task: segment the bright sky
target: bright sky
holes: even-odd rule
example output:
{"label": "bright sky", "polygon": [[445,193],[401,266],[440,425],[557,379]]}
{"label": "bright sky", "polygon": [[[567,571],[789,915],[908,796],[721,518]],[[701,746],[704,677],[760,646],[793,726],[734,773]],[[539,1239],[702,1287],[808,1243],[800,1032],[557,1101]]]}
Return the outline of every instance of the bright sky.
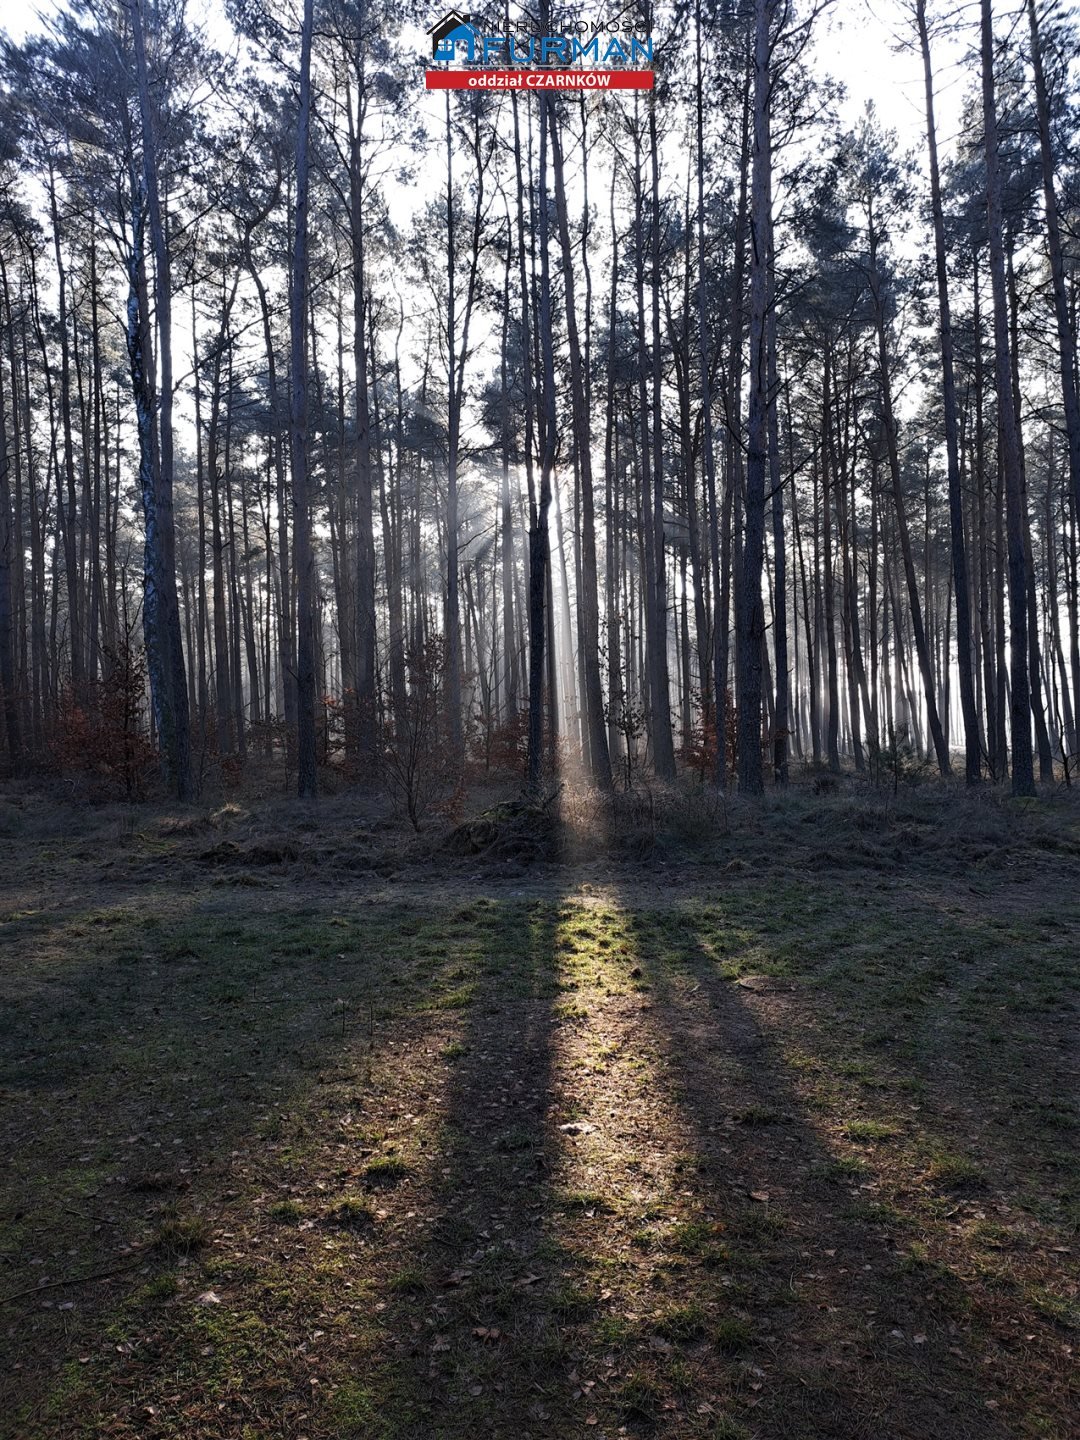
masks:
{"label": "bright sky", "polygon": [[[815,52],[818,68],[843,81],[849,91],[845,118],[853,122],[872,98],[885,125],[898,130],[903,144],[917,144],[922,137],[923,113],[921,61],[916,53],[895,53],[895,36],[914,37],[904,0],[834,0],[830,10],[819,20]],[[954,43],[936,46],[935,63],[938,69],[939,125],[943,149],[951,138],[958,120],[964,80],[955,66],[964,48]],[[0,29],[16,40],[41,27],[38,16],[57,10],[56,0],[4,0]],[[441,8],[437,0],[432,0],[432,10]]]}
{"label": "bright sky", "polygon": [[[848,90],[847,118],[854,119],[872,99],[884,124],[897,130],[904,144],[921,144],[925,133],[925,96],[921,55],[912,47],[917,38],[909,4],[901,0],[836,0],[822,21],[815,50],[818,66],[843,82]],[[959,121],[964,91],[971,80],[972,70],[961,65],[973,37],[970,26],[977,17],[973,6],[968,10],[968,33],[962,40],[932,40],[936,95],[935,108],[941,148],[951,147]],[[907,42],[907,48],[899,51],[897,41]]]}
{"label": "bright sky", "polygon": [[[921,59],[913,49],[898,49],[897,38],[914,40],[914,28],[910,16],[910,0],[836,0],[816,22],[812,61],[819,72],[843,81],[848,93],[840,118],[852,126],[872,99],[882,124],[897,131],[901,148],[923,151],[925,119]],[[947,154],[957,128],[963,94],[972,72],[957,67],[971,41],[935,44],[935,66],[938,76],[937,122],[942,153]],[[63,0],[0,0],[0,30],[16,40],[43,27],[40,17],[61,9]],[[403,225],[430,191],[425,179],[435,182],[436,170],[427,168],[401,188],[392,173],[385,178],[389,204]],[[215,0],[188,0],[191,15],[224,45],[228,40]],[[420,104],[430,113],[433,99],[441,116],[442,99],[420,92]],[[997,0],[999,11],[1016,9],[1016,0]],[[969,23],[978,17],[973,3],[966,10]],[[442,10],[441,0],[429,0],[433,13]],[[420,29],[414,30],[418,46],[426,43]],[[183,338],[176,336],[181,350],[188,349]],[[934,9],[946,0],[930,0]],[[406,312],[413,307],[406,295]]]}

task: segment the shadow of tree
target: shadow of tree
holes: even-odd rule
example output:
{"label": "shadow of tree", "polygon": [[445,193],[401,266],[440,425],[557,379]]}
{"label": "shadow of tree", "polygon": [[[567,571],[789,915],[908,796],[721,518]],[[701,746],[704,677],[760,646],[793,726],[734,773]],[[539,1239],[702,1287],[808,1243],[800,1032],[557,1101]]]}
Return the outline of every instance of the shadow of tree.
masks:
{"label": "shadow of tree", "polygon": [[[292,1335],[299,1285],[288,1272],[336,1283],[343,1260],[326,1258],[328,1212],[344,1192],[377,1190],[365,1172],[394,1149],[385,1129],[401,1130],[399,1105],[411,1097],[399,1080],[400,1055],[449,1043],[458,1029],[476,949],[470,933],[447,938],[443,912],[393,904],[327,913],[321,906],[206,915],[195,905],[172,905],[165,924],[147,906],[68,914],[52,925],[37,921],[8,947],[0,1079],[4,1101],[4,1150],[12,1159],[1,1180],[3,1283],[6,1365],[0,1388],[0,1412],[16,1415],[14,1434],[48,1433],[50,1407],[63,1417],[55,1433],[75,1434],[71,1396],[85,1395],[99,1413],[157,1391],[148,1376],[166,1360],[184,1368],[208,1345],[226,1357],[214,1379],[212,1411],[233,1389],[251,1392],[239,1407],[257,1416],[264,1400],[297,1415],[311,1408],[309,1377]],[[248,1301],[227,1345],[215,1309],[190,1307],[199,1286],[242,1289]],[[411,1113],[438,1112],[441,1077],[431,1063],[418,1068]],[[158,1254],[155,1241],[181,1223],[180,1246],[198,1254]],[[104,1271],[117,1274],[75,1286],[56,1283]],[[296,1226],[280,1224],[289,1204],[300,1208]]]}
{"label": "shadow of tree", "polygon": [[636,912],[630,922],[635,949],[652,997],[647,1026],[660,1050],[672,1093],[697,1137],[696,1204],[709,1221],[723,1227],[729,1250],[721,1291],[699,1267],[687,1280],[705,1295],[727,1294],[754,1333],[744,1364],[760,1383],[748,1397],[745,1375],[734,1383],[751,1404],[757,1434],[833,1437],[1000,1437],[1013,1433],[985,1407],[990,1396],[981,1335],[972,1323],[970,1296],[962,1278],[945,1267],[912,1259],[907,1217],[876,1203],[873,1150],[859,1169],[849,1169],[831,1145],[821,1117],[808,1111],[791,1054],[792,1038],[813,1050],[813,1019],[796,987],[779,979],[748,989],[725,977],[692,919]]}
{"label": "shadow of tree", "polygon": [[476,972],[476,990],[464,1021],[441,1114],[438,1157],[432,1178],[429,1216],[389,1287],[394,1298],[384,1318],[390,1358],[374,1385],[365,1384],[382,1434],[389,1436],[438,1435],[445,1416],[453,1415],[454,1433],[534,1433],[546,1418],[545,1394],[564,1352],[553,1312],[572,1271],[550,1228],[551,1061],[557,992],[554,969],[558,906],[541,902],[517,909],[515,947],[489,946]]}
{"label": "shadow of tree", "polygon": [[[182,904],[161,924],[144,910],[91,911],[15,930],[0,1057],[5,1146],[15,1159],[2,1183],[6,1293],[120,1260],[136,1268],[112,1281],[27,1295],[0,1315],[10,1365],[0,1413],[14,1416],[11,1440],[64,1436],[422,1440],[480,1435],[558,1440],[574,1434],[757,1437],[1002,1440],[1016,1431],[984,1402],[1009,1387],[1023,1404],[1022,1350],[1006,1363],[981,1326],[979,1279],[917,1251],[918,1207],[885,1205],[885,1150],[867,1143],[856,1166],[816,1094],[844,1053],[844,991],[831,1015],[806,981],[775,974],[746,989],[706,923],[700,899],[656,905],[627,889],[598,904],[555,885],[542,899],[464,895],[220,914]],[[708,907],[766,973],[785,971],[783,950],[767,916],[715,896]],[[205,1248],[170,1257],[132,1248],[176,1221],[201,1224]],[[907,1105],[901,1123],[914,1137],[932,1138],[934,1116]]]}

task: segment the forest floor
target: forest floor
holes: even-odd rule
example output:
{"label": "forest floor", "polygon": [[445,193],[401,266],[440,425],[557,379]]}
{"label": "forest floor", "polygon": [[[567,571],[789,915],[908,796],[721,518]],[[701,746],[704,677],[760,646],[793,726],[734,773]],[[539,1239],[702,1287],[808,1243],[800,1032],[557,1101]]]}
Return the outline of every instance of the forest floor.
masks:
{"label": "forest floor", "polygon": [[617,845],[595,844],[596,815],[581,801],[557,853],[505,843],[498,826],[412,840],[365,797],[336,796],[311,815],[285,802],[234,801],[213,809],[75,809],[15,790],[0,797],[0,1428],[4,1440],[138,1436],[153,1440],[431,1440],[643,1436],[817,1440],[1003,1440],[1080,1434],[1078,983],[1080,804],[1064,790],[1027,805],[942,791],[813,793],[809,786],[758,806],[643,804]]}

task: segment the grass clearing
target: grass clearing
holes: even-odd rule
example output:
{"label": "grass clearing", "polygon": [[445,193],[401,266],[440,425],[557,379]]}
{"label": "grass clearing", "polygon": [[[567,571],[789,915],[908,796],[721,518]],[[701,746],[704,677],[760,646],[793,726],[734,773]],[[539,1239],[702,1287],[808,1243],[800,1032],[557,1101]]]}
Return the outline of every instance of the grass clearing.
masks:
{"label": "grass clearing", "polygon": [[[92,844],[64,860],[64,896],[0,895],[0,1142],[11,1162],[0,1177],[0,1435],[6,1440],[240,1440],[279,1433],[319,1440],[582,1434],[820,1440],[841,1433],[986,1440],[1068,1435],[1073,1423],[1080,1205],[1070,1084],[1078,902],[1070,883],[1030,884],[1038,856],[1069,853],[1076,829],[1035,816],[1032,843],[1005,871],[937,874],[946,840],[913,810],[928,861],[917,873],[819,873],[797,846],[835,832],[844,798],[789,815],[787,849],[765,856],[779,821],[766,806],[758,830],[719,834],[746,864],[659,877],[644,868],[551,869],[525,881],[470,881],[454,870],[329,882],[336,851],[295,872],[284,890],[233,883],[256,870],[243,810],[222,819],[241,854],[202,862],[215,832],[146,826],[112,842],[135,862],[121,883],[100,880]],[[61,840],[29,830],[20,843],[61,853]],[[168,883],[162,865],[188,872],[184,888]],[[880,849],[881,830],[854,828]]]}

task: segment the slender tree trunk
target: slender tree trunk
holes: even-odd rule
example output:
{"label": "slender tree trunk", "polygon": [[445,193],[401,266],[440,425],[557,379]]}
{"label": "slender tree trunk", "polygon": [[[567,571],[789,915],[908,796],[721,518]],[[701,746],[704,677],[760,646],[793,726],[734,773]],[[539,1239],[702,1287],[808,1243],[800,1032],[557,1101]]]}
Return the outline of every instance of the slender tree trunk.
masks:
{"label": "slender tree trunk", "polygon": [[563,156],[554,107],[549,107],[552,167],[556,211],[562,257],[573,426],[581,499],[581,562],[577,576],[577,594],[585,684],[583,729],[593,782],[603,790],[611,789],[612,779],[604,717],[603,691],[600,673],[597,569],[590,422],[585,389],[585,377],[578,332],[574,270],[563,170]]}
{"label": "slender tree trunk", "polygon": [[376,702],[376,630],[375,559],[369,389],[369,360],[366,334],[367,278],[366,274],[365,179],[363,164],[363,127],[365,98],[364,45],[358,42],[355,51],[357,102],[360,112],[354,124],[351,97],[349,101],[349,210],[353,295],[353,353],[355,376],[355,489],[354,500],[356,528],[355,591],[352,598],[353,630],[348,637],[355,694],[344,696],[347,714],[351,708],[353,718],[346,728],[347,739],[363,763],[371,765],[375,750]]}
{"label": "slender tree trunk", "polygon": [[1014,410],[1003,233],[1002,194],[993,56],[992,0],[981,0],[981,46],[984,147],[987,188],[988,241],[993,299],[995,348],[995,374],[1008,541],[1012,771],[1012,788],[1015,796],[1035,795],[1028,662],[1027,605],[1027,568],[1024,543],[1025,498],[1020,456],[1019,419]]}
{"label": "slender tree trunk", "polygon": [[[21,760],[21,731],[15,677],[15,652],[13,628],[14,530],[14,519],[12,511],[3,363],[0,355],[0,691],[2,695],[5,737],[9,770],[15,772]],[[6,309],[10,325],[10,307],[8,301],[6,274],[1,271],[2,291],[0,298],[0,320]],[[14,403],[11,412],[16,413]]]}
{"label": "slender tree trunk", "polygon": [[965,742],[965,779],[969,785],[978,783],[982,775],[978,718],[975,700],[971,644],[970,594],[964,530],[954,369],[953,342],[943,211],[938,159],[932,66],[926,16],[926,0],[916,0],[916,14],[924,71],[927,136],[939,311],[939,332],[942,367],[942,388],[948,473],[952,571],[956,610],[957,660]]}
{"label": "slender tree trunk", "polygon": [[760,794],[763,789],[761,742],[762,678],[762,643],[765,631],[762,579],[764,542],[765,484],[768,460],[769,351],[770,261],[772,221],[772,191],[770,117],[771,94],[770,49],[775,0],[755,0],[753,151],[751,191],[750,356],[745,509],[742,564],[736,596],[737,671],[737,736],[739,788],[748,794]]}
{"label": "slender tree trunk", "polygon": [[543,756],[543,700],[548,607],[549,565],[548,517],[551,500],[551,478],[555,455],[555,396],[554,357],[551,330],[551,299],[547,147],[549,95],[540,94],[540,148],[538,187],[540,274],[538,327],[541,358],[542,408],[540,418],[541,457],[539,499],[531,517],[529,537],[529,700],[527,790],[531,794],[539,794]]}
{"label": "slender tree trunk", "polygon": [[915,568],[902,484],[886,329],[885,305],[877,262],[877,233],[871,219],[870,230],[870,281],[874,304],[884,428],[901,551],[907,588],[914,645],[922,679],[928,723],[940,774],[945,778],[951,771],[949,751],[938,711],[934,678]]}
{"label": "slender tree trunk", "polygon": [[[1036,0],[1027,0],[1042,175],[1047,244],[1050,266],[1059,354],[1059,368],[1065,424],[1069,476],[1074,514],[1080,518],[1080,396],[1078,392],[1076,335],[1070,315],[1058,203],[1055,187],[1055,159],[1051,135],[1049,101],[1038,21]],[[1074,713],[1080,712],[1080,692],[1074,695]]]}
{"label": "slender tree trunk", "polygon": [[296,145],[296,188],[290,298],[290,464],[294,518],[293,549],[297,612],[297,651],[296,666],[298,793],[301,798],[314,799],[317,793],[315,704],[316,699],[315,566],[311,532],[311,504],[308,482],[307,428],[308,424],[308,392],[306,323],[309,276],[308,243],[309,175],[309,143],[311,108],[311,59],[314,0],[304,0],[301,42],[298,115]]}
{"label": "slender tree trunk", "polygon": [[664,500],[664,449],[662,415],[662,365],[660,311],[660,236],[661,216],[659,182],[659,160],[655,89],[648,92],[648,117],[650,152],[651,199],[650,250],[651,257],[652,419],[652,495],[643,502],[652,506],[652,541],[655,553],[653,570],[655,601],[650,661],[654,698],[653,755],[656,772],[660,780],[675,781],[676,769],[670,709],[670,687],[668,657],[668,597],[667,593]]}
{"label": "slender tree trunk", "polygon": [[155,704],[159,736],[165,758],[167,783],[178,799],[189,800],[192,794],[187,686],[176,585],[175,542],[173,507],[173,379],[171,325],[171,268],[158,180],[157,120],[151,98],[151,86],[142,14],[145,0],[134,0],[131,9],[141,116],[146,213],[154,259],[159,371],[158,426],[159,445],[153,483],[153,506],[146,514],[146,585],[157,592],[150,600],[154,615],[150,639],[160,651],[159,676],[160,692]]}

